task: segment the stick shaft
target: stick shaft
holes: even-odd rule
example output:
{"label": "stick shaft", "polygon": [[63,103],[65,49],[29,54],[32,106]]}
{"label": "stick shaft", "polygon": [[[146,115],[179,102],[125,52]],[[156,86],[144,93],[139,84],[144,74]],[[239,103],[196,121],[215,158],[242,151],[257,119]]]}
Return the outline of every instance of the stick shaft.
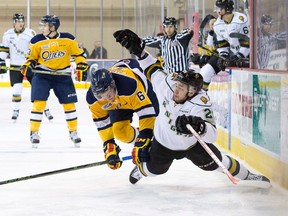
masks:
{"label": "stick shaft", "polygon": [[[66,168],[52,171],[36,174],[22,177],[12,179],[1,181],[0,180],[0,185],[2,185],[17,182],[21,181],[28,180],[41,177],[52,175],[66,172],[78,170],[86,168],[108,164],[108,161],[105,160],[105,161],[96,162],[82,165]],[[131,156],[121,157],[121,161],[123,161],[132,159],[132,157]]]}
{"label": "stick shaft", "polygon": [[198,141],[206,151],[217,164],[218,166],[222,168],[223,173],[225,173],[231,181],[232,183],[237,184],[239,180],[238,180],[234,177],[232,175],[227,169],[224,165],[214,153],[209,147],[206,143],[200,136],[193,128],[191,125],[187,124],[186,127],[190,130],[193,135]]}
{"label": "stick shaft", "polygon": [[[54,75],[58,75],[71,76],[71,71],[51,71],[39,70],[33,69],[32,72],[35,73],[43,74]],[[20,67],[11,67],[1,66],[1,69],[8,70],[12,70],[21,72],[20,71]]]}

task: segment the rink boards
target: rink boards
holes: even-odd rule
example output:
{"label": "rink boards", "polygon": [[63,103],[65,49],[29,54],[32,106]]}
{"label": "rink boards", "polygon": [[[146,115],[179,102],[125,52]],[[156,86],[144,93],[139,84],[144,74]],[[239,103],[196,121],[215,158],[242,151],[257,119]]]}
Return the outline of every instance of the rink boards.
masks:
{"label": "rink boards", "polygon": [[221,73],[214,77],[212,82],[209,87],[209,95],[214,103],[218,129],[218,134],[217,144],[229,152],[235,155],[260,172],[266,175],[275,182],[283,187],[288,188],[288,131],[287,127],[288,123],[288,75],[284,73],[273,71],[260,71],[232,69],[226,73]]}

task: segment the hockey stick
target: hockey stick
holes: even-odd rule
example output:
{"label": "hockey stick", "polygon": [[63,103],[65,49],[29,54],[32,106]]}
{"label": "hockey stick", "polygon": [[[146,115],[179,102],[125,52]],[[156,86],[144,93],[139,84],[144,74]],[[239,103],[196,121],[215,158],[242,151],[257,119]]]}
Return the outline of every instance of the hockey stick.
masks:
{"label": "hockey stick", "polygon": [[[108,161],[106,160],[104,161],[96,162],[88,164],[71,167],[57,170],[52,171],[43,173],[21,177],[8,180],[0,181],[0,185],[2,185],[17,182],[21,181],[28,180],[41,177],[52,175],[66,172],[73,171],[81,169],[88,168],[101,165],[108,164]],[[132,156],[125,156],[120,159],[120,161],[123,161],[132,159]]]}
{"label": "hockey stick", "polygon": [[[35,69],[31,71],[34,73],[44,74],[53,75],[60,75],[71,76],[71,72],[69,71],[51,71],[37,70]],[[21,72],[20,71],[20,67],[11,67],[1,66],[1,69],[8,70],[12,70]]]}
{"label": "hockey stick", "polygon": [[206,51],[211,53],[213,55],[222,59],[223,59],[223,60],[228,62],[229,60],[226,58],[221,56],[220,57],[218,53],[207,48],[202,46],[203,45],[198,44],[197,46],[202,49]]}
{"label": "hockey stick", "polygon": [[228,35],[232,38],[237,38],[242,40],[246,42],[249,42],[250,40],[250,39],[247,35],[239,33],[233,32]]}
{"label": "hockey stick", "polygon": [[227,169],[224,165],[218,158],[205,142],[200,136],[193,128],[191,125],[187,124],[186,127],[190,130],[193,135],[198,141],[206,151],[216,163],[218,166],[222,168],[223,173],[225,173],[234,185],[235,184],[236,184],[240,181],[233,177],[232,175]]}

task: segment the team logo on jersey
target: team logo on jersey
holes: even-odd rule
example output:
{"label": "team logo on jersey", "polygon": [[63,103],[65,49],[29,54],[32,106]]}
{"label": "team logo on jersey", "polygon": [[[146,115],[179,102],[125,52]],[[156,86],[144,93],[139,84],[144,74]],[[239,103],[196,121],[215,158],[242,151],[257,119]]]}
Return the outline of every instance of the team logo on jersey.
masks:
{"label": "team logo on jersey", "polygon": [[103,111],[104,110],[106,110],[113,105],[113,104],[109,102],[107,103],[102,106]]}
{"label": "team logo on jersey", "polygon": [[50,60],[61,58],[66,54],[66,51],[60,51],[54,52],[44,51],[41,56],[43,57],[41,58],[45,61],[43,62]]}
{"label": "team logo on jersey", "polygon": [[244,21],[244,17],[243,16],[239,16],[239,19],[243,22]]}
{"label": "team logo on jersey", "polygon": [[206,97],[203,96],[199,99],[205,104],[207,104],[208,100]]}

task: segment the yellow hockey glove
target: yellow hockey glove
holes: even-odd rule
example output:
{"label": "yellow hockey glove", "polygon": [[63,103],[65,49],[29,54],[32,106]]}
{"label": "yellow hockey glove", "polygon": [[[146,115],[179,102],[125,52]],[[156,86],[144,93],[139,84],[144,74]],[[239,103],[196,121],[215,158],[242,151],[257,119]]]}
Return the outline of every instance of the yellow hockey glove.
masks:
{"label": "yellow hockey glove", "polygon": [[119,154],[119,153],[121,150],[119,146],[117,144],[109,142],[107,143],[105,142],[103,147],[105,160],[109,161],[108,162],[108,167],[114,170],[120,168],[122,164],[122,161],[120,161]]}
{"label": "yellow hockey glove", "polygon": [[76,69],[75,73],[75,77],[77,81],[86,81],[87,77],[87,71],[89,67],[87,63],[86,63],[80,62],[82,63],[78,63]]}

